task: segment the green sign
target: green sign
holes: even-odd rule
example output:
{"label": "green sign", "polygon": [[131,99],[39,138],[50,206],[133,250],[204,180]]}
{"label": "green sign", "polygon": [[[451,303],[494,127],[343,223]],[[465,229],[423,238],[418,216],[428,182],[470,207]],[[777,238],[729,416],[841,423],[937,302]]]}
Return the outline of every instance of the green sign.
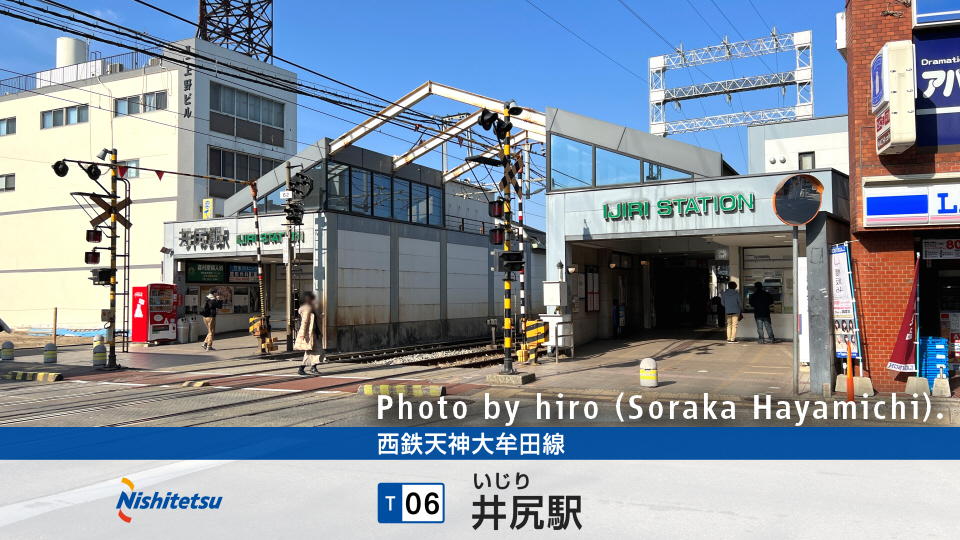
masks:
{"label": "green sign", "polygon": [[[734,194],[657,200],[656,209],[656,214],[662,217],[715,214],[743,212],[747,210],[755,210],[755,198],[754,193],[748,194]],[[635,217],[648,218],[652,216],[650,201],[637,201],[603,205],[604,219],[616,221],[623,219],[630,219]]]}
{"label": "green sign", "polygon": [[[260,234],[261,243],[267,245],[283,243],[286,236],[286,231],[276,231],[272,232],[266,232]],[[255,233],[249,233],[247,234],[238,234],[236,237],[236,245],[241,246],[252,245],[256,244],[257,236]],[[302,232],[292,232],[292,238],[295,243],[304,241]]]}
{"label": "green sign", "polygon": [[226,283],[225,264],[198,262],[187,262],[187,276],[186,281],[193,283]]}

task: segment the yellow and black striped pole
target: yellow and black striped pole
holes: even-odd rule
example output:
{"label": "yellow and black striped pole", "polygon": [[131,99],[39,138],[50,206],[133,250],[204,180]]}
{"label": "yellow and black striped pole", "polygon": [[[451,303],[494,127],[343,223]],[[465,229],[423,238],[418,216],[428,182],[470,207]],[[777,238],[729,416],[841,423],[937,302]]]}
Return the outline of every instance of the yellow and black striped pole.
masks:
{"label": "yellow and black striped pole", "polygon": [[111,171],[110,233],[110,255],[111,259],[109,327],[107,329],[107,337],[108,351],[106,369],[119,369],[116,354],[116,324],[117,320],[116,303],[117,268],[117,178],[118,174],[117,167],[117,152],[115,148],[110,151]]}
{"label": "yellow and black striped pole", "polygon": [[[503,248],[505,253],[510,252],[512,231],[511,216],[511,193],[512,183],[510,178],[511,160],[511,134],[508,128],[503,136],[503,153],[502,157],[505,181],[503,191],[504,239]],[[512,333],[511,287],[512,283],[511,271],[505,267],[504,272],[504,362],[501,374],[515,374],[512,363]],[[504,122],[509,127],[510,113],[510,102],[504,104]]]}

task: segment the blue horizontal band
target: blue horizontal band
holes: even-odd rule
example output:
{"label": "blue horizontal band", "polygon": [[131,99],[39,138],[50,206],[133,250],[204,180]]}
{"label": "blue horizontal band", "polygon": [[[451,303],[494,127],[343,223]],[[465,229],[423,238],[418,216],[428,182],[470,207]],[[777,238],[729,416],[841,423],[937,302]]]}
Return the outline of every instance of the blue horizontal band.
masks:
{"label": "blue horizontal band", "polygon": [[872,196],[866,197],[866,212],[868,216],[875,216],[924,214],[928,214],[928,199],[926,194],[921,195]]}
{"label": "blue horizontal band", "polygon": [[[427,429],[350,427],[330,428],[30,428],[9,427],[0,429],[0,460],[196,460],[200,459],[283,460],[473,459],[542,460],[844,460],[929,460],[952,459],[952,454],[943,449],[960,447],[960,430],[948,428],[876,427],[677,427],[441,428]],[[383,433],[397,434],[397,440],[418,436],[426,442],[429,434],[442,434],[445,442],[451,434],[465,435],[471,439],[469,452],[450,455],[450,447],[443,447],[447,454],[380,455],[380,441]],[[505,453],[496,449],[497,437],[514,435],[518,446],[523,435],[536,434],[542,451],[545,435],[563,435],[562,452],[551,455],[520,455],[518,449]],[[485,445],[494,453],[473,452],[478,438],[493,439]],[[420,451],[425,452],[429,445],[423,444]]]}

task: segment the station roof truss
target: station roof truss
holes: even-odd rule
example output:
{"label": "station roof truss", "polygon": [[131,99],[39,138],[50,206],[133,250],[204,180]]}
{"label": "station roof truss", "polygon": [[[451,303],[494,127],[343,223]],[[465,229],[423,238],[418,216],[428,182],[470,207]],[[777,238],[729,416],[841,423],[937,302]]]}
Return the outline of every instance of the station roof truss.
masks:
{"label": "station roof truss", "polygon": [[[464,139],[472,140],[471,131],[478,124],[481,111],[485,109],[502,114],[504,101],[498,100],[433,82],[428,81],[414,90],[370,117],[330,143],[328,155],[332,156],[410,110],[429,96],[439,96],[478,108],[473,112],[440,119],[443,127],[434,134],[424,138],[402,155],[394,156],[393,163],[394,171],[418,159],[442,145]],[[515,146],[526,142],[546,143],[545,113],[524,107],[520,115],[511,115],[510,120],[515,130],[511,137],[511,144]],[[443,182],[457,179],[479,164],[475,162],[466,162],[443,172]],[[497,144],[482,149],[477,153],[486,157],[500,157],[501,147]]]}
{"label": "station roof truss", "polygon": [[[650,133],[663,136],[729,127],[766,124],[813,117],[812,44],[812,31],[806,31],[779,35],[774,28],[771,36],[732,43],[724,39],[723,44],[685,51],[681,48],[675,53],[649,58],[650,88]],[[796,105],[789,107],[750,111],[674,121],[668,121],[666,117],[666,105],[673,102],[678,108],[681,101],[725,94],[730,99],[731,94],[779,87],[785,92],[788,87],[796,87]],[[795,51],[796,67],[793,71],[772,73],[680,87],[669,88],[666,84],[666,71],[720,62],[763,56],[789,51]]]}

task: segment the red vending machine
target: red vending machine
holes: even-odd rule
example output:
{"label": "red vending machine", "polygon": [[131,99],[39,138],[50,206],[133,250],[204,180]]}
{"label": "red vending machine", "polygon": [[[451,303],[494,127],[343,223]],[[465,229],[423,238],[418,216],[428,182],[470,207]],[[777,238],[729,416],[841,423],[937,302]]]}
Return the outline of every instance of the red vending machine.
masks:
{"label": "red vending machine", "polygon": [[132,288],[132,342],[143,343],[157,341],[176,341],[177,323],[177,286],[172,284],[150,284],[145,286]]}

